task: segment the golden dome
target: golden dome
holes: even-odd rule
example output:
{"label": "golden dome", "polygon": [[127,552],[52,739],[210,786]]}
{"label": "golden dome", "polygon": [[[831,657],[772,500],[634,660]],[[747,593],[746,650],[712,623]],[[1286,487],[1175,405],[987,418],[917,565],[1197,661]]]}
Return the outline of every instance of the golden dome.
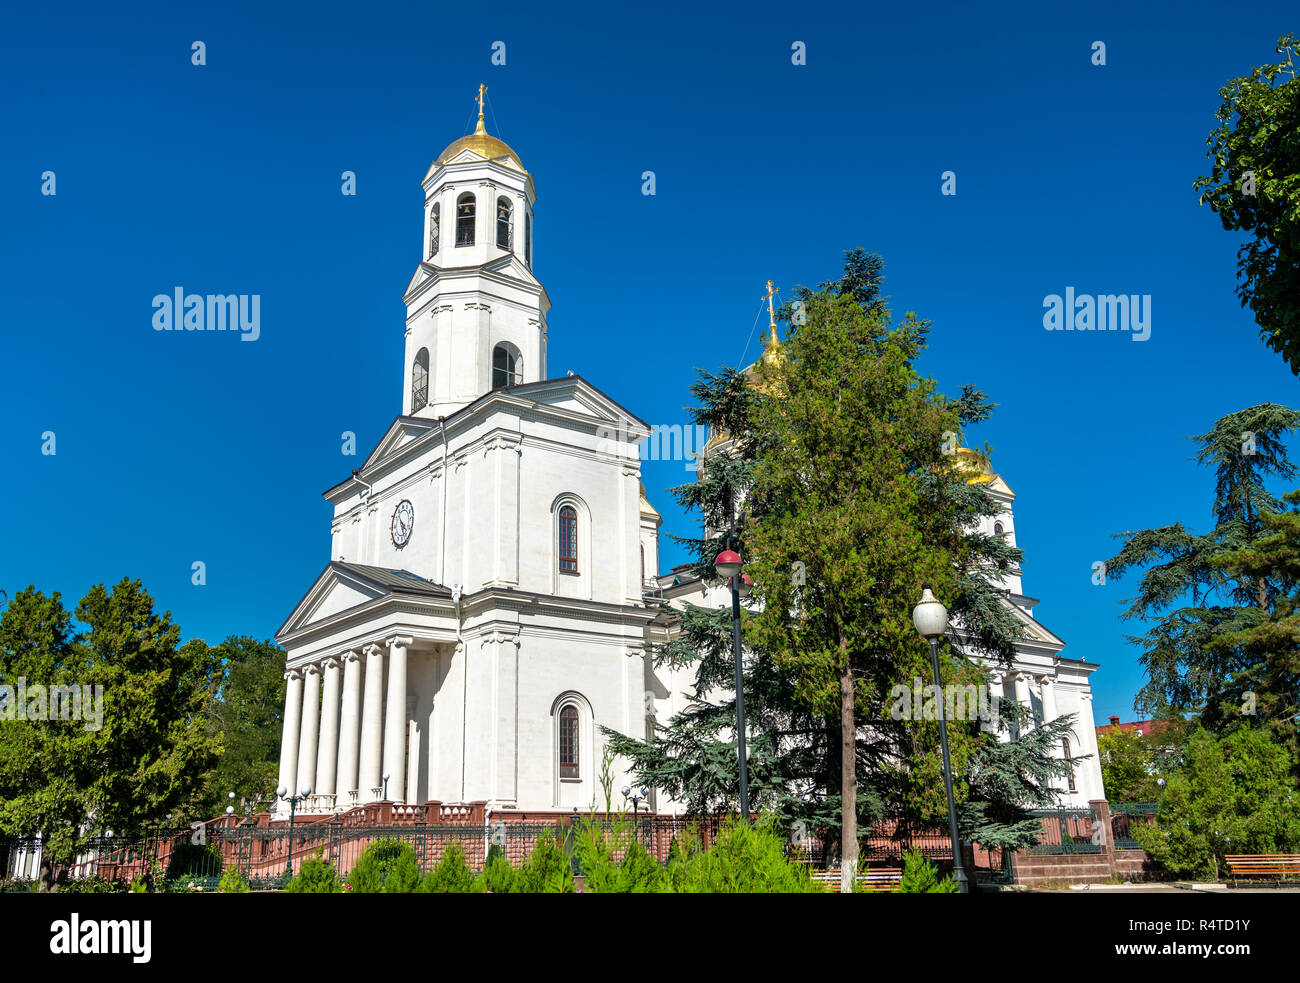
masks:
{"label": "golden dome", "polygon": [[518,155],[508,144],[486,132],[481,115],[475,132],[454,141],[443,151],[435,161],[435,165],[445,164],[464,150],[468,150],[488,160],[496,160],[508,156],[523,170],[523,165]]}
{"label": "golden dome", "polygon": [[958,471],[968,476],[966,480],[968,484],[983,483],[991,481],[995,476],[986,458],[976,450],[959,446],[954,455],[957,459],[954,466]]}

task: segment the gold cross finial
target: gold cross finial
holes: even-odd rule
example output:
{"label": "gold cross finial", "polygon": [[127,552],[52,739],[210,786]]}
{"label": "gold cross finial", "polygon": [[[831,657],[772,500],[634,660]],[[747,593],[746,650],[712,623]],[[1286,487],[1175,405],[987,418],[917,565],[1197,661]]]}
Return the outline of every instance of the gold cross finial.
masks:
{"label": "gold cross finial", "polygon": [[480,83],[477,97],[478,109],[478,120],[476,133],[485,133],[483,108],[484,100],[484,95],[487,89],[487,85]]}
{"label": "gold cross finial", "polygon": [[765,348],[774,348],[779,345],[779,341],[774,311],[773,299],[778,289],[774,285],[770,278],[767,282],[767,292],[764,296],[768,302],[770,325],[770,334],[765,344]]}

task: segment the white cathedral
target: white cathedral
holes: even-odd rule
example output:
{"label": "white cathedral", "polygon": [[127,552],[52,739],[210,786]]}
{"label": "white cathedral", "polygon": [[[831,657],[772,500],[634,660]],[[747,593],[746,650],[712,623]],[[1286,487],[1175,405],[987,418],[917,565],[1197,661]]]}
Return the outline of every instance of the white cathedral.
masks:
{"label": "white cathedral", "polygon": [[[403,804],[484,802],[492,811],[565,812],[597,804],[603,726],[638,737],[685,707],[691,676],[654,668],[648,647],[668,632],[649,598],[664,597],[672,604],[726,604],[724,590],[678,574],[658,574],[660,516],[648,501],[640,477],[639,444],[652,429],[580,375],[547,378],[548,297],[533,271],[534,181],[513,149],[484,130],[481,89],[477,129],[447,146],[425,174],[423,255],[405,292],[406,318],[402,413],[358,469],[323,495],[333,505],[331,560],[276,634],[288,657],[279,785],[302,800],[297,811],[323,815],[382,800]],[[1077,744],[1064,752],[1093,755],[1061,789],[1063,805],[1103,797],[1088,679],[1097,665],[1060,657],[1064,643],[1035,620],[1016,571],[1008,578],[1009,602],[1028,630],[1013,671],[994,676],[998,686],[1045,717],[1075,712]],[[1014,543],[1013,494],[999,476],[980,473],[1006,510],[997,522]],[[662,813],[682,808],[652,792],[648,806]],[[615,761],[614,788],[632,782]],[[288,815],[288,803],[279,797],[275,815]]]}

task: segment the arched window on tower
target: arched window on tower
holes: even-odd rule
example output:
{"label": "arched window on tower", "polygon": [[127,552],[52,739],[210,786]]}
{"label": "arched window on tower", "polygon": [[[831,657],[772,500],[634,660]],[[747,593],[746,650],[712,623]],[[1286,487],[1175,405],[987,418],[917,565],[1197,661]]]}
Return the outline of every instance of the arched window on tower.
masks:
{"label": "arched window on tower", "polygon": [[560,572],[571,573],[578,573],[578,530],[577,511],[573,506],[565,505],[558,511],[558,564]]}
{"label": "arched window on tower", "polygon": [[415,358],[412,373],[412,390],[411,413],[417,412],[428,404],[429,362],[429,354],[427,348],[421,348]]}
{"label": "arched window on tower", "polygon": [[525,240],[524,244],[525,254],[525,263],[531,270],[531,213],[526,211],[525,216]]}
{"label": "arched window on tower", "polygon": [[515,385],[522,381],[522,374],[518,350],[512,345],[502,342],[493,349],[492,376],[492,388],[496,389]]}
{"label": "arched window on tower", "polygon": [[[1077,791],[1074,770],[1072,764],[1067,777],[1068,783],[1068,790],[1072,792]],[[1062,745],[1063,755],[1065,759],[1071,758],[1071,750],[1070,743],[1068,738],[1062,738]]]}
{"label": "arched window on tower", "polygon": [[472,246],[475,242],[475,228],[476,202],[474,194],[466,191],[457,198],[456,237],[456,246]]}
{"label": "arched window on tower", "polygon": [[508,250],[512,249],[512,206],[508,197],[500,196],[497,203],[497,223],[496,244],[498,248]]}
{"label": "arched window on tower", "polygon": [[563,779],[580,779],[579,737],[580,731],[580,718],[578,709],[573,703],[566,703],[561,710],[558,719],[558,755],[559,777]]}
{"label": "arched window on tower", "polygon": [[429,255],[431,259],[438,253],[440,242],[440,203],[435,203],[432,207],[430,216],[429,249]]}

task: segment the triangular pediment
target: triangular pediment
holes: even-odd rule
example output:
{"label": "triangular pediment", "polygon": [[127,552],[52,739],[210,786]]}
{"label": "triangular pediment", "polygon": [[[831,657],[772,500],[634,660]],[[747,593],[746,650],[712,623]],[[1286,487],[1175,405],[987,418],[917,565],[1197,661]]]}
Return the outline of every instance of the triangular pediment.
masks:
{"label": "triangular pediment", "polygon": [[403,416],[396,419],[362,465],[360,470],[366,470],[390,456],[401,451],[405,447],[421,437],[438,428],[438,424],[436,420]]}
{"label": "triangular pediment", "polygon": [[625,429],[649,429],[647,425],[612,399],[579,376],[574,375],[517,387],[504,391],[507,395],[526,399],[540,406],[549,407],[588,417],[601,424],[621,425]]}
{"label": "triangular pediment", "polygon": [[1065,642],[1049,630],[1022,608],[1008,600],[1006,604],[1018,620],[1024,626],[1026,639],[1036,643],[1064,648]]}
{"label": "triangular pediment", "polygon": [[383,599],[395,593],[408,598],[417,597],[432,599],[436,603],[451,596],[446,588],[403,570],[394,570],[332,560],[302,599],[276,634],[277,639],[292,635]]}
{"label": "triangular pediment", "polygon": [[385,592],[376,585],[366,583],[331,564],[325,569],[276,634],[277,638],[298,631],[350,609],[377,599]]}

